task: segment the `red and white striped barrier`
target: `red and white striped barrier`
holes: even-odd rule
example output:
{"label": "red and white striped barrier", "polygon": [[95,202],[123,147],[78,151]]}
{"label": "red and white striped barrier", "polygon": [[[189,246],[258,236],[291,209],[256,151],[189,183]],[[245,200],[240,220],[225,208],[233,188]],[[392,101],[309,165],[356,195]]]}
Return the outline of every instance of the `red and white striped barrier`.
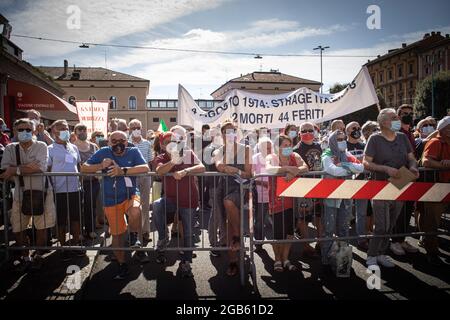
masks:
{"label": "red and white striped barrier", "polygon": [[436,202],[450,202],[450,183],[411,182],[401,189],[399,189],[388,181],[368,180],[317,179],[318,178],[297,178],[288,182],[282,177],[277,177],[277,185],[276,194],[280,197],[318,198],[333,199],[361,199],[384,200],[411,201]]}

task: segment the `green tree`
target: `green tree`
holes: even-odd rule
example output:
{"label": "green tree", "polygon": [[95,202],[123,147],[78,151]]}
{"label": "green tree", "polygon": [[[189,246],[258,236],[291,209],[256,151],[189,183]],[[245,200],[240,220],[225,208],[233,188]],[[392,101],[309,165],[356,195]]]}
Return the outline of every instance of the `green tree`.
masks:
{"label": "green tree", "polygon": [[[434,95],[435,115],[437,119],[440,119],[447,115],[450,109],[450,71],[443,71],[434,75]],[[414,101],[414,111],[416,116],[422,118],[432,115],[432,77],[430,76],[419,82],[416,88],[416,93]]]}

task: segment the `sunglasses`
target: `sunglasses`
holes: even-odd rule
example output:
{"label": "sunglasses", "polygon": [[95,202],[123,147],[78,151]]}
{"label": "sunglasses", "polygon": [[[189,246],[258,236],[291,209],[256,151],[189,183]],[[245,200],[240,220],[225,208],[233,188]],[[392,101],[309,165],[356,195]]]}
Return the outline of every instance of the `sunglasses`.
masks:
{"label": "sunglasses", "polygon": [[315,131],[312,129],[308,129],[310,130],[301,130],[301,133],[312,133]]}
{"label": "sunglasses", "polygon": [[112,138],[111,143],[115,145],[115,144],[124,143],[127,141],[123,139],[117,140],[113,139]]}
{"label": "sunglasses", "polygon": [[24,131],[28,132],[32,132],[32,129],[26,128],[27,129],[22,128],[21,129],[17,129],[18,132],[24,132]]}
{"label": "sunglasses", "polygon": [[352,131],[359,131],[362,129],[358,127],[354,127],[353,126]]}

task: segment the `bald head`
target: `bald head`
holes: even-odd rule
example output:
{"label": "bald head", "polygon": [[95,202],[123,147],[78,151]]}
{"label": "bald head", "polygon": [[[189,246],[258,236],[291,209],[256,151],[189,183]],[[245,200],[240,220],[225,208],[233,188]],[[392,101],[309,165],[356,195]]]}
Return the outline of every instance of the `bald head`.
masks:
{"label": "bald head", "polygon": [[109,140],[111,143],[114,140],[119,140],[124,139],[122,140],[127,140],[127,136],[125,132],[121,131],[115,131],[110,135]]}

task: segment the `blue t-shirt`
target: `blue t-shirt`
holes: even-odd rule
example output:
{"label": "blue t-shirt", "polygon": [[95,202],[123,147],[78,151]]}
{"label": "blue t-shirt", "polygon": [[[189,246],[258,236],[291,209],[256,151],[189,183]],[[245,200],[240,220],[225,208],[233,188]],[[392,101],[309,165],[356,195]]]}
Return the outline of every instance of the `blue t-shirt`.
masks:
{"label": "blue t-shirt", "polygon": [[[128,177],[132,182],[132,187],[126,187],[125,177],[103,177],[104,203],[105,207],[113,206],[119,204],[135,195],[137,190],[136,185],[136,177]],[[114,155],[110,147],[103,147],[91,156],[86,162],[88,165],[100,164],[105,158],[109,158],[115,161],[119,167],[132,167],[145,164],[146,163],[139,149],[135,147],[127,147],[124,154],[121,156]]]}

